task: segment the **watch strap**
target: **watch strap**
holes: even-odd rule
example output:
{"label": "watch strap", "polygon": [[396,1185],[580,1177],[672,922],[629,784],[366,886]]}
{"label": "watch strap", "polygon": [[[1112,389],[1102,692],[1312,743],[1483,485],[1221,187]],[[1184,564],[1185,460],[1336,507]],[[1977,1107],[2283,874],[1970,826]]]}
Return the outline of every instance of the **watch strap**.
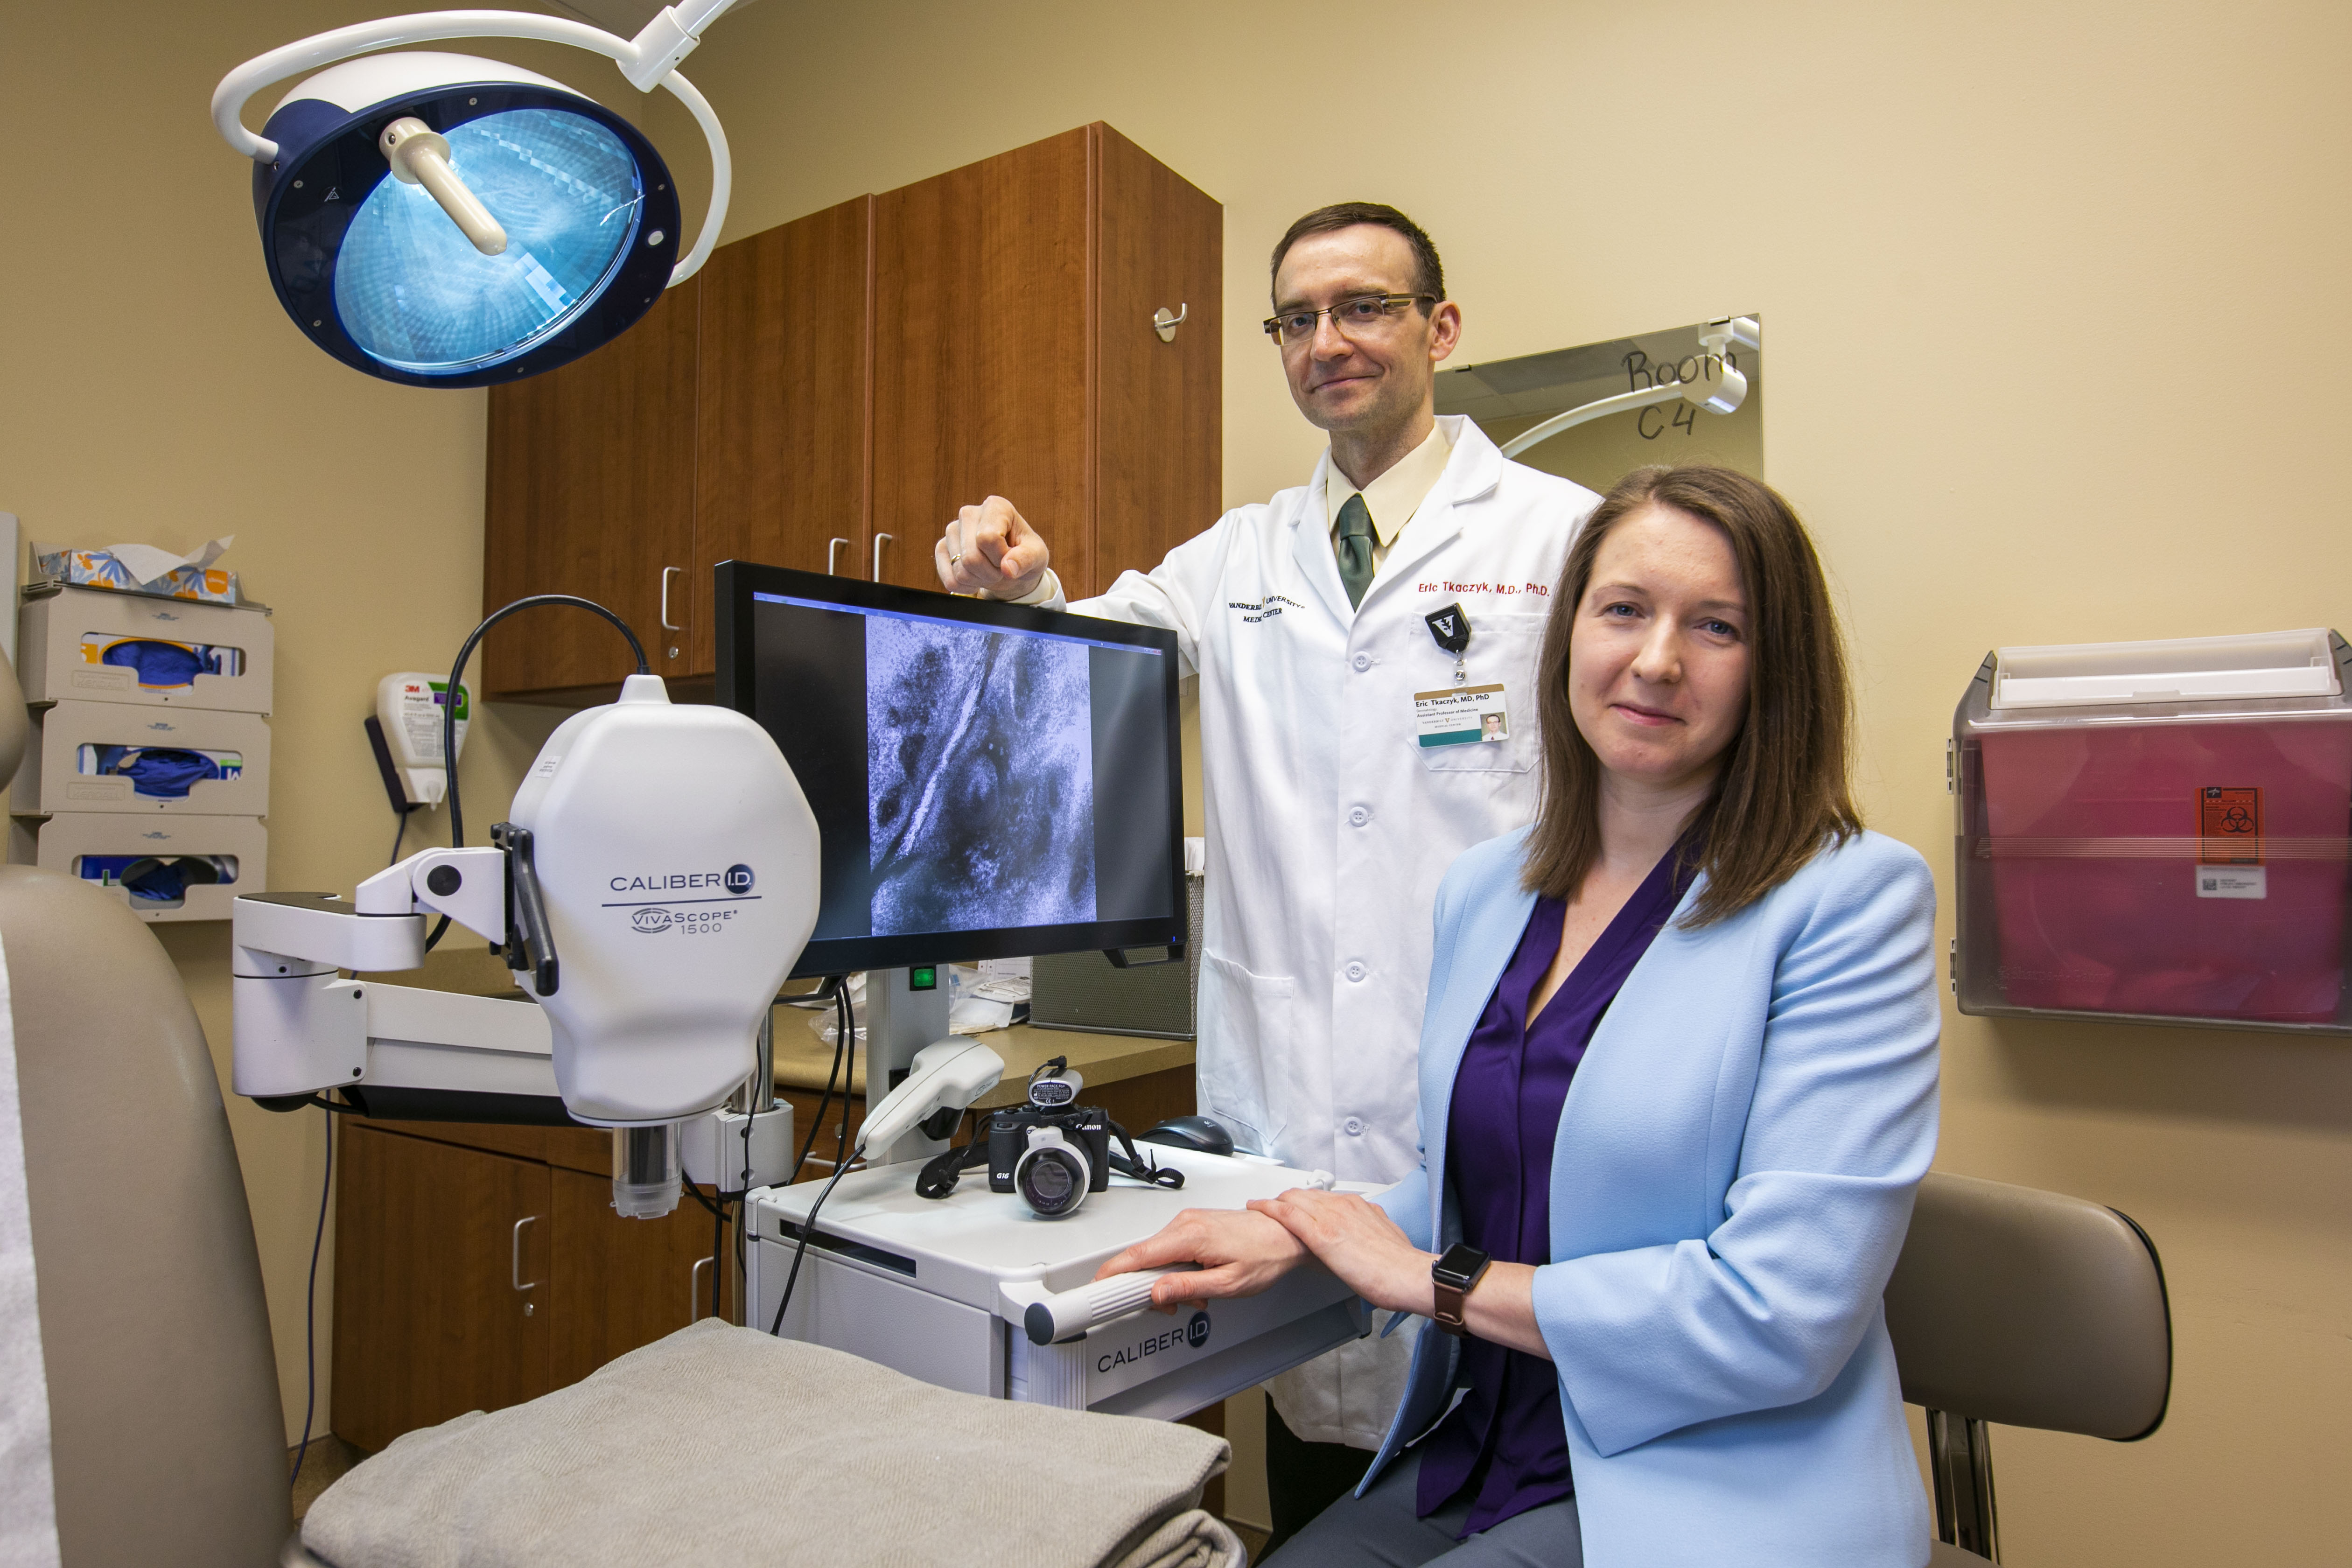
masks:
{"label": "watch strap", "polygon": [[1457,1245],[1433,1264],[1433,1321],[1444,1331],[1459,1338],[1466,1332],[1464,1313],[1467,1295],[1477,1286],[1491,1265],[1491,1258],[1464,1245]]}

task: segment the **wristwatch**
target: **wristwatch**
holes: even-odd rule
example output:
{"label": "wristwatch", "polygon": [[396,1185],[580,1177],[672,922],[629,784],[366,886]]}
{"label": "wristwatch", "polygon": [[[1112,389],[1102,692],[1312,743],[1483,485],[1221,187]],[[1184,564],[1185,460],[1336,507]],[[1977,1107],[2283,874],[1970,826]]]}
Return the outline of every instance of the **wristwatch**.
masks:
{"label": "wristwatch", "polygon": [[1439,1328],[1458,1337],[1465,1332],[1463,1310],[1466,1295],[1474,1289],[1490,1266],[1492,1260],[1486,1254],[1459,1242],[1449,1248],[1432,1267],[1434,1298],[1433,1320]]}

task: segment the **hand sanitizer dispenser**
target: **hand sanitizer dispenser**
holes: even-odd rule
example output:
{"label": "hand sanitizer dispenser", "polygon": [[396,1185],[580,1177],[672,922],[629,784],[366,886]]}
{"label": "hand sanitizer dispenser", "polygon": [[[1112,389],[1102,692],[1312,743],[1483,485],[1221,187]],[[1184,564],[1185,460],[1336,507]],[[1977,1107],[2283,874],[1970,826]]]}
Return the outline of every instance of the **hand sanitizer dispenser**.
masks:
{"label": "hand sanitizer dispenser", "polygon": [[2252,636],[2000,649],[1987,656],[1958,707],[1952,747],[1958,921],[1952,975],[1961,1012],[2352,1033],[2344,980],[2348,830],[2352,830],[2352,652],[2335,632],[2318,629]]}
{"label": "hand sanitizer dispenser", "polygon": [[444,707],[454,700],[456,707],[455,742],[460,756],[470,720],[468,690],[461,684],[452,695],[446,677],[411,671],[386,675],[378,685],[376,719],[408,806],[437,805],[447,792],[444,753]]}

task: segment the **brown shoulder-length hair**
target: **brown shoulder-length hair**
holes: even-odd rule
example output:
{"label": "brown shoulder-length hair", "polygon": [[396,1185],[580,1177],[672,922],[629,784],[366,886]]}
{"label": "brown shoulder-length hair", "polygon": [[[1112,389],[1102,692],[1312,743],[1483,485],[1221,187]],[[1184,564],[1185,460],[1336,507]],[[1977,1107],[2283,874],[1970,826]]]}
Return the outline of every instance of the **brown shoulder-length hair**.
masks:
{"label": "brown shoulder-length hair", "polygon": [[1547,897],[1572,898],[1599,855],[1598,799],[1601,764],[1575,723],[1568,690],[1571,637],[1600,549],[1615,525],[1654,503],[1714,524],[1729,541],[1748,603],[1749,675],[1747,711],[1684,847],[1706,879],[1685,923],[1703,926],[1738,913],[1796,872],[1822,847],[1861,831],[1847,778],[1851,697],[1843,644],[1819,559],[1799,518],[1781,496],[1759,481],[1727,468],[1694,465],[1637,468],[1616,485],[1585,523],[1568,555],[1549,616],[1538,673],[1543,766],[1541,806],[1528,846],[1525,885]]}

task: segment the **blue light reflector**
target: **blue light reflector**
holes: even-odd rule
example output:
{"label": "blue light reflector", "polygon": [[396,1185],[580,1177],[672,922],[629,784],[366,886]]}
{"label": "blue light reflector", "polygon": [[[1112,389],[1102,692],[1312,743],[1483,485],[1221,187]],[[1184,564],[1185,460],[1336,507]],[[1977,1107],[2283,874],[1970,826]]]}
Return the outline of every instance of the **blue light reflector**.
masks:
{"label": "blue light reflector", "polygon": [[334,271],[334,300],[344,330],[365,353],[390,366],[424,375],[461,374],[518,355],[562,327],[604,289],[635,237],[644,197],[643,174],[629,148],[611,130],[584,115],[535,107],[487,115],[447,132],[451,167],[507,231],[505,253],[488,257],[478,251],[425,189],[386,175],[369,195],[345,234]]}

